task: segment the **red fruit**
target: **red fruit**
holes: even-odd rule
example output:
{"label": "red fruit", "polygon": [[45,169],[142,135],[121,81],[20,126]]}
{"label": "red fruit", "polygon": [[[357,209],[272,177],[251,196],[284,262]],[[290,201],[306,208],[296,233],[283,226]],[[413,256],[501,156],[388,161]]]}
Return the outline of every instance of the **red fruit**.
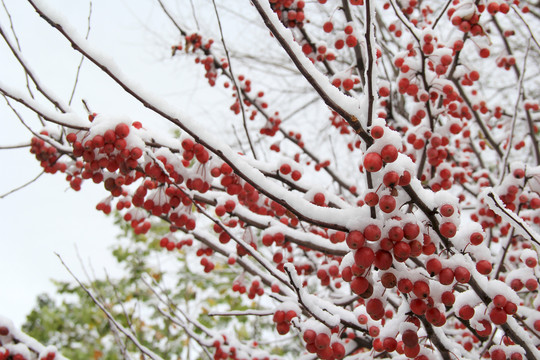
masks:
{"label": "red fruit", "polygon": [[130,130],[128,125],[124,123],[121,123],[116,125],[115,130],[116,136],[120,138],[124,138],[128,136]]}
{"label": "red fruit", "polygon": [[512,302],[507,302],[505,306],[504,307],[504,311],[509,315],[513,315],[517,312],[517,308],[518,309],[516,304]]}
{"label": "red fruit", "polygon": [[394,244],[393,251],[395,258],[398,262],[403,262],[407,260],[410,257],[411,253],[411,249],[409,245],[405,242],[404,241],[400,241]]}
{"label": "red fruit", "polygon": [[375,172],[379,171],[382,168],[383,164],[382,156],[377,153],[369,153],[365,155],[363,165],[364,163],[364,168],[369,172]]}
{"label": "red fruit", "polygon": [[420,351],[420,346],[418,343],[417,345],[411,348],[411,347],[404,346],[403,351],[404,349],[404,354],[409,358],[413,358],[417,357]]}
{"label": "red fruit", "polygon": [[297,181],[301,178],[302,174],[298,170],[294,170],[291,174],[291,178],[295,181]]}
{"label": "red fruit", "polygon": [[378,204],[379,200],[379,199],[378,195],[374,192],[370,192],[366,194],[364,198],[364,202],[369,206],[372,207]]}
{"label": "red fruit", "polygon": [[276,325],[276,329],[277,331],[280,335],[284,335],[288,333],[290,329],[290,323],[286,322],[281,322]]}
{"label": "red fruit", "polygon": [[330,344],[330,336],[325,333],[318,333],[316,337],[314,343],[317,348],[317,349],[321,350],[328,347]]}
{"label": "red fruit", "polygon": [[374,126],[371,130],[371,134],[374,139],[377,139],[382,137],[384,133],[384,128],[380,126]]}
{"label": "red fruit", "polygon": [[[366,306],[366,310],[369,315],[373,318],[382,318],[383,315],[384,317],[384,308],[383,304],[381,300],[377,298],[372,298],[367,302]],[[381,315],[380,317],[378,316]]]}
{"label": "red fruit", "polygon": [[525,286],[529,291],[533,291],[537,290],[538,286],[538,282],[537,280],[533,278],[534,279],[529,279],[525,282]]}
{"label": "red fruit", "polygon": [[492,270],[492,265],[489,261],[485,260],[481,260],[476,264],[476,268],[479,273],[483,275],[488,275]]}
{"label": "red fruit", "polygon": [[439,274],[442,269],[442,265],[441,263],[438,259],[434,258],[431,258],[426,264],[426,269],[430,275],[431,276],[433,276]]}
{"label": "red fruit", "polygon": [[9,334],[9,330],[8,327],[4,326],[0,326],[0,336],[6,336]]}
{"label": "red fruit", "polygon": [[419,280],[414,283],[413,289],[413,293],[419,298],[426,298],[430,295],[430,290],[429,286],[425,281]]}
{"label": "red fruit", "polygon": [[395,161],[397,159],[398,155],[398,151],[394,145],[389,144],[389,145],[384,146],[382,150],[381,149],[381,154],[382,160],[386,163],[391,163]]}
{"label": "red fruit", "polygon": [[446,222],[442,224],[439,229],[442,235],[447,238],[451,238],[455,236],[457,229],[455,224],[451,222]]}
{"label": "red fruit", "polygon": [[393,338],[389,337],[388,337],[383,340],[383,347],[385,351],[390,352],[396,350],[397,346],[397,340]]}
{"label": "red fruit", "polygon": [[438,324],[441,319],[441,313],[438,309],[433,307],[434,308],[431,308],[427,309],[425,316],[427,321],[434,325]]}
{"label": "red fruit", "polygon": [[441,298],[442,303],[446,306],[451,306],[454,304],[455,300],[455,295],[450,291],[446,291],[442,293]]}
{"label": "red fruit", "polygon": [[489,316],[491,321],[496,325],[500,325],[506,323],[507,317],[507,315],[504,309],[498,308],[493,308],[490,312]]}
{"label": "red fruit", "polygon": [[291,171],[291,166],[288,164],[284,164],[282,165],[281,165],[279,170],[282,174],[286,175],[290,173]]}
{"label": "red fruit", "polygon": [[448,268],[445,268],[441,270],[439,274],[439,282],[443,285],[451,285],[454,280],[454,272],[452,269]]}
{"label": "red fruit", "polygon": [[445,217],[449,217],[453,215],[454,211],[454,207],[452,205],[448,204],[445,204],[441,206],[440,211],[441,215]]}
{"label": "red fruit", "polygon": [[281,310],[278,310],[274,313],[273,318],[273,322],[276,323],[280,323],[285,321],[285,312]]}
{"label": "red fruit", "polygon": [[392,260],[393,260],[392,256],[388,251],[382,250],[378,250],[375,255],[374,264],[378,269],[382,270],[386,270],[390,268],[392,264]]}
{"label": "red fruit", "polygon": [[191,151],[193,149],[194,143],[191,139],[185,138],[181,143],[182,148],[187,151]]}
{"label": "red fruit", "polygon": [[482,234],[478,232],[474,232],[476,233],[471,234],[469,240],[472,245],[480,245],[483,241],[484,238]]}
{"label": "red fruit", "polygon": [[384,212],[387,213],[391,213],[396,207],[396,201],[394,197],[390,195],[385,195],[383,196],[382,196],[379,202],[380,209]]}
{"label": "red fruit", "polygon": [[344,90],[349,91],[353,88],[354,84],[353,80],[349,78],[348,78],[343,81],[342,85],[344,89]]}
{"label": "red fruit", "polygon": [[353,47],[357,45],[357,40],[356,36],[352,35],[348,35],[346,39],[346,43],[348,47]]}
{"label": "red fruit", "polygon": [[469,271],[469,270],[464,267],[460,266],[458,266],[454,271],[454,275],[457,282],[462,283],[468,283],[470,279],[471,275]]}
{"label": "red fruit", "polygon": [[489,57],[490,53],[489,49],[487,48],[482,48],[480,51],[480,57],[485,58]]}
{"label": "red fruit", "polygon": [[366,278],[362,277],[357,277],[352,280],[352,281],[350,285],[352,290],[355,294],[360,295],[364,293],[368,288],[369,286],[369,282]]}
{"label": "red fruit", "polygon": [[357,249],[363,247],[365,242],[365,239],[362,233],[359,231],[354,230],[354,231],[349,232],[349,233],[346,238],[346,242],[350,249]]}
{"label": "red fruit", "polygon": [[479,336],[484,337],[486,337],[490,335],[492,331],[492,327],[490,322],[489,321],[484,319],[485,320],[480,320],[479,322],[484,328],[483,330],[479,330],[477,327],[477,332]]}
{"label": "red fruit", "polygon": [[507,301],[506,297],[503,295],[499,294],[494,297],[493,302],[494,305],[499,308],[504,308],[505,304],[506,306]]}
{"label": "red fruit", "polygon": [[426,311],[427,309],[427,305],[422,299],[416,298],[411,300],[410,305],[411,311],[415,314],[419,316],[423,315]]}
{"label": "red fruit", "polygon": [[399,280],[397,285],[400,292],[405,294],[410,292],[413,288],[413,284],[411,280],[404,278]]}
{"label": "red fruit", "polygon": [[375,255],[372,249],[368,247],[364,247],[357,249],[354,255],[355,264],[362,269],[366,269],[370,267],[373,263],[375,258]]}
{"label": "red fruit", "polygon": [[404,236],[404,233],[402,228],[397,226],[393,226],[388,232],[388,238],[393,241],[396,242],[398,242],[402,240]]}
{"label": "red fruit", "polygon": [[404,237],[409,240],[412,240],[417,238],[420,232],[420,229],[418,225],[414,223],[406,223],[403,229]]}
{"label": "red fruit", "polygon": [[332,22],[328,21],[329,22],[325,22],[323,26],[323,30],[327,33],[329,33],[333,30],[333,26]]}
{"label": "red fruit", "polygon": [[381,284],[386,288],[393,288],[396,286],[397,282],[396,276],[393,273],[389,272],[385,272],[381,277]]}
{"label": "red fruit", "polygon": [[[389,89],[388,88],[383,86],[379,88],[379,95],[382,97],[388,97],[390,93]],[[373,135],[373,129],[372,131],[372,137]]]}
{"label": "red fruit", "polygon": [[493,349],[490,354],[490,358],[493,360],[506,360],[506,353],[501,349]]}
{"label": "red fruit", "polygon": [[406,330],[402,335],[402,339],[405,346],[412,348],[418,344],[418,336],[416,331],[410,330]]}
{"label": "red fruit", "polygon": [[520,291],[523,287],[524,286],[522,281],[519,279],[513,279],[510,283],[511,288],[515,291]]}
{"label": "red fruit", "polygon": [[386,187],[394,187],[398,184],[400,177],[397,172],[393,171],[389,171],[391,172],[387,172],[383,177],[383,182]]}
{"label": "red fruit", "polygon": [[525,259],[525,263],[527,267],[533,268],[537,265],[537,261],[536,259],[532,257],[529,257]]}
{"label": "red fruit", "polygon": [[472,307],[468,305],[465,305],[459,309],[458,315],[461,319],[465,320],[469,320],[473,317],[475,312],[473,308]]}
{"label": "red fruit", "polygon": [[336,359],[342,359],[345,355],[346,351],[344,345],[338,342],[334,342],[336,343],[332,343],[333,357]]}
{"label": "red fruit", "polygon": [[309,344],[313,344],[317,335],[315,331],[310,329],[309,329],[304,332],[303,337],[304,341]]}
{"label": "red fruit", "polygon": [[68,133],[66,137],[66,140],[70,143],[74,143],[77,139],[77,135],[74,133]]}
{"label": "red fruit", "polygon": [[313,203],[314,201],[315,205],[322,206],[325,204],[325,199],[326,201],[324,194],[320,193],[316,193],[314,196]]}
{"label": "red fruit", "polygon": [[369,241],[378,241],[381,237],[381,230],[378,226],[374,224],[369,224],[364,230],[364,237]]}

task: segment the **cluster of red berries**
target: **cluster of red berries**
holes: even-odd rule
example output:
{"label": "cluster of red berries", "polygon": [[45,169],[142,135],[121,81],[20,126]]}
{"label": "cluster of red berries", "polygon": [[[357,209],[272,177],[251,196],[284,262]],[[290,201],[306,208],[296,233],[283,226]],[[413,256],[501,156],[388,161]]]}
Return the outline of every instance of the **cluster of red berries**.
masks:
{"label": "cluster of red berries", "polygon": [[276,329],[280,335],[284,335],[288,333],[290,329],[291,321],[298,316],[296,311],[292,310],[285,311],[283,310],[277,310],[273,316],[273,321],[276,325]]}
{"label": "cluster of red berries", "polygon": [[303,338],[306,343],[306,350],[311,353],[317,354],[318,357],[325,360],[333,360],[342,359],[345,355],[345,347],[341,342],[337,341],[333,341],[329,333],[327,332],[317,332],[311,329],[306,329],[303,334]]}
{"label": "cluster of red berries", "polygon": [[292,28],[297,27],[302,27],[305,17],[304,11],[305,3],[303,0],[270,0],[270,5],[273,10],[284,25],[286,27]]}

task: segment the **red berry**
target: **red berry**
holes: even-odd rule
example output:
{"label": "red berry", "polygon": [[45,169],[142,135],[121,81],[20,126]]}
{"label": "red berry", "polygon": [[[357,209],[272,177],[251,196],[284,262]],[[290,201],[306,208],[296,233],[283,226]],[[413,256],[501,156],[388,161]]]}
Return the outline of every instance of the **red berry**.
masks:
{"label": "red berry", "polygon": [[328,21],[329,22],[325,22],[323,26],[323,30],[327,33],[329,33],[333,30],[333,26],[332,22]]}
{"label": "red berry", "polygon": [[492,272],[492,265],[489,261],[485,260],[481,260],[477,263],[476,268],[477,270],[480,274],[487,275]]}
{"label": "red berry", "polygon": [[390,163],[394,162],[397,158],[398,156],[398,152],[397,148],[393,145],[390,144],[385,146],[382,148],[381,153],[382,160],[386,163]]}
{"label": "red berry", "polygon": [[115,130],[116,136],[120,138],[124,138],[128,136],[130,130],[128,125],[124,123],[120,123],[116,125]]}
{"label": "red berry", "polygon": [[458,266],[454,271],[454,275],[456,279],[457,282],[462,283],[468,283],[470,279],[471,275],[469,271],[469,270],[464,267],[460,266]]}
{"label": "red berry", "polygon": [[405,294],[410,292],[413,288],[413,283],[408,279],[404,278],[399,280],[397,285],[399,291]]}
{"label": "red berry", "polygon": [[430,295],[430,290],[429,286],[425,281],[419,280],[414,283],[413,288],[413,293],[419,298],[426,298]]}
{"label": "red berry", "polygon": [[314,343],[317,348],[321,350],[328,347],[330,344],[330,337],[325,333],[318,333],[316,337]]}
{"label": "red berry", "polygon": [[350,285],[352,290],[355,294],[360,295],[364,293],[368,288],[369,286],[369,282],[366,278],[362,277],[357,277],[352,280],[352,281]]}
{"label": "red berry", "polygon": [[397,172],[393,171],[389,171],[391,172],[387,172],[383,177],[383,182],[386,187],[394,187],[398,184],[400,177]]}
{"label": "red berry", "polygon": [[379,202],[379,205],[382,211],[386,213],[391,213],[396,207],[396,201],[394,197],[390,195],[385,195],[383,196],[382,196]]}
{"label": "red berry", "polygon": [[446,222],[442,224],[439,229],[441,233],[444,237],[451,238],[455,236],[457,230],[456,225],[451,222]]}
{"label": "red berry", "polygon": [[378,241],[381,237],[381,230],[378,226],[374,224],[371,224],[367,226],[366,227],[363,234],[366,240],[371,241]]}
{"label": "red berry", "polygon": [[360,231],[350,231],[346,238],[346,242],[350,249],[357,249],[363,247],[365,242],[365,239],[363,235]]}
{"label": "red berry", "polygon": [[464,320],[469,320],[473,317],[475,312],[473,308],[469,305],[465,305],[459,309],[458,316]]}
{"label": "red berry", "polygon": [[489,314],[490,320],[496,325],[500,325],[506,323],[507,317],[507,315],[504,309],[498,308],[496,307],[491,310]]}
{"label": "red berry", "polygon": [[379,171],[382,168],[383,164],[382,156],[377,153],[369,153],[365,155],[363,164],[364,164],[365,169],[369,172],[375,172]]}

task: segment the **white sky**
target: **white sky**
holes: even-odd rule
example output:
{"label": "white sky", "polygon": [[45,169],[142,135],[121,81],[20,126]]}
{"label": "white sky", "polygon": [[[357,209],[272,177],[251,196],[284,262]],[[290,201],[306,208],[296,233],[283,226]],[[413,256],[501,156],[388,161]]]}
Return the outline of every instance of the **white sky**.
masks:
{"label": "white sky", "polygon": [[[75,248],[79,251],[84,262],[91,263],[97,274],[102,274],[105,267],[110,274],[115,274],[115,264],[107,249],[114,242],[117,231],[110,218],[95,210],[95,204],[107,195],[102,186],[86,182],[80,192],[73,192],[61,174],[51,175],[45,174],[34,184],[0,200],[0,255],[0,315],[10,317],[19,327],[35,303],[36,295],[55,289],[49,279],[71,279],[54,253],[59,253],[75,272],[83,276]],[[154,5],[154,1],[98,1],[93,1],[92,28],[89,39],[117,62],[126,73],[136,77],[145,86],[174,101],[193,116],[207,116],[198,105],[197,97],[204,96],[207,86],[197,67],[185,67],[180,58],[170,59],[170,43],[176,39],[176,34]],[[24,54],[44,83],[67,101],[72,88],[78,62],[80,58],[52,28],[39,18],[24,0],[4,0],[10,11]],[[152,114],[122,94],[120,90],[93,67],[88,61],[84,63],[73,107],[83,113],[79,97],[84,97],[96,113],[130,114],[132,118],[158,129],[168,129],[168,124],[156,122]],[[21,150],[0,150],[2,173],[0,177],[0,195],[30,180],[41,171],[39,164],[26,148]],[[0,146],[29,142],[30,135],[8,109],[3,99],[0,103],[0,120],[3,129],[0,133]],[[89,7],[87,1],[48,0],[81,34],[85,34]],[[13,61],[3,40],[0,44],[0,78],[3,82],[25,86],[20,71]],[[0,22],[5,31],[9,33],[9,23],[4,11],[0,11]]]}

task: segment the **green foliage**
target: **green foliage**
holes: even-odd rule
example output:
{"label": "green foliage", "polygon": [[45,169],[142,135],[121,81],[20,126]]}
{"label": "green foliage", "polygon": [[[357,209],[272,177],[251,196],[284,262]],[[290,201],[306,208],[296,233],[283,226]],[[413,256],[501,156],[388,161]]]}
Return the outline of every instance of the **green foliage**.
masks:
{"label": "green foliage", "polygon": [[[231,271],[227,264],[216,264],[216,269],[207,275],[197,272],[192,258],[188,259],[182,251],[169,252],[159,247],[159,238],[169,230],[166,223],[154,224],[148,235],[135,235],[130,226],[116,216],[116,223],[121,230],[121,234],[111,250],[113,255],[122,269],[122,276],[95,280],[85,283],[120,324],[134,332],[141,343],[166,359],[187,358],[188,354],[200,351],[181,329],[165,320],[156,307],[165,308],[164,304],[159,304],[152,290],[141,280],[149,275],[154,281],[154,287],[162,290],[174,305],[182,308],[196,317],[199,322],[208,328],[219,329],[229,328],[238,334],[239,339],[249,341],[255,339],[265,329],[271,331],[269,320],[251,316],[208,316],[210,309],[239,310],[258,308],[258,304],[248,300],[231,291],[231,284],[238,274]],[[23,326],[24,331],[41,342],[56,345],[69,359],[103,359],[112,360],[124,358],[121,349],[125,347],[132,354],[138,350],[120,334],[115,331],[108,319],[81,287],[76,284],[55,281],[56,292],[54,296],[44,294],[39,296],[36,304]],[[275,349],[277,354],[284,349]]]}

